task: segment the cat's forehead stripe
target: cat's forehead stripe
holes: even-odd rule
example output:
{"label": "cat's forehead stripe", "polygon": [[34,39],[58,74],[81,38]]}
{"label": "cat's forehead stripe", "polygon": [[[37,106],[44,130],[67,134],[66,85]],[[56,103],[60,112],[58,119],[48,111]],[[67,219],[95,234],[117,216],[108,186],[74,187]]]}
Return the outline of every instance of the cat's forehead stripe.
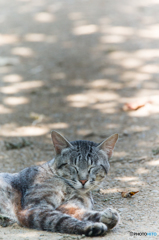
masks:
{"label": "cat's forehead stripe", "polygon": [[79,140],[77,141],[71,142],[71,144],[75,147],[73,148],[71,153],[72,163],[78,166],[79,165],[86,163],[87,165],[91,165],[96,162],[97,154],[97,147],[96,149],[97,144],[93,142],[89,141]]}

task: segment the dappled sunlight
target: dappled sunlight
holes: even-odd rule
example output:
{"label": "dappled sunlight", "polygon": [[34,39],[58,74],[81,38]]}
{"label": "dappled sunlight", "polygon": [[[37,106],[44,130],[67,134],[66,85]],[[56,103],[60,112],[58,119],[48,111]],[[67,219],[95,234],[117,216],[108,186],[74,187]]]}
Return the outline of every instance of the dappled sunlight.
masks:
{"label": "dappled sunlight", "polygon": [[148,7],[154,4],[155,6],[155,4],[159,4],[159,0],[146,0],[148,1],[144,1],[139,4],[142,6],[144,6]]}
{"label": "dappled sunlight", "polygon": [[[79,94],[71,95],[67,96],[66,100],[69,102],[70,106],[75,107],[84,107],[91,106],[92,109],[100,109],[102,113],[102,111],[106,108],[106,105],[108,109],[109,108],[108,112],[109,110],[112,114],[114,112],[114,108],[111,107],[116,105],[117,104],[113,102],[109,102],[110,101],[118,98],[118,95],[113,92],[110,92],[110,91],[106,93],[105,92],[101,90],[102,91],[96,90],[96,91],[92,89],[91,91],[87,91],[83,94]],[[101,101],[103,102],[101,103],[97,103]],[[109,103],[105,103],[105,101],[109,101],[107,102]]]}
{"label": "dappled sunlight", "polygon": [[126,58],[126,59],[132,57],[134,57],[136,59],[140,58],[139,59],[144,61],[148,58],[149,60],[154,58],[159,57],[159,50],[157,49],[140,49],[142,50],[133,51],[135,52],[121,51],[115,51],[109,54],[110,59],[117,60],[123,59]]}
{"label": "dappled sunlight", "polygon": [[0,92],[4,93],[5,94],[14,94],[19,92],[19,89],[13,85],[14,86],[10,86],[0,87]]}
{"label": "dappled sunlight", "polygon": [[9,34],[11,35],[7,34],[2,34],[4,35],[0,34],[0,47],[2,45],[13,44],[18,43],[20,41],[18,36],[14,34]]}
{"label": "dappled sunlight", "polygon": [[122,83],[118,82],[112,82],[111,79],[96,79],[98,80],[93,80],[93,81],[87,84],[87,85],[89,88],[98,89],[103,89],[108,88],[106,89],[111,89],[111,90],[113,89],[117,90],[115,89],[121,89],[122,87]]}
{"label": "dappled sunlight", "polygon": [[57,122],[59,123],[55,123],[47,124],[47,126],[51,129],[65,129],[69,127],[69,124],[64,122]]}
{"label": "dappled sunlight", "polygon": [[45,34],[33,33],[28,33],[30,34],[26,34],[24,37],[25,42],[26,41],[33,42],[40,42],[44,41],[46,37]]}
{"label": "dappled sunlight", "polygon": [[139,69],[141,72],[150,73],[148,74],[158,73],[159,71],[159,65],[153,64],[148,64],[143,66]]}
{"label": "dappled sunlight", "polygon": [[146,185],[144,181],[133,181],[128,183],[131,185],[134,186],[141,186]]}
{"label": "dappled sunlight", "polygon": [[[130,84],[134,84],[133,83],[135,80],[137,84],[138,82],[138,84],[141,83],[146,80],[150,80],[151,78],[151,74],[145,73],[141,73],[134,71],[135,72],[131,71],[125,71],[122,75],[121,73],[121,77],[122,81],[129,82]],[[129,81],[132,80],[134,81]]]}
{"label": "dappled sunlight", "polygon": [[116,108],[114,108],[118,105],[114,102],[109,102],[111,103],[98,103],[93,105],[92,108],[93,109],[97,109],[101,111],[103,113],[115,113],[116,112]]}
{"label": "dappled sunlight", "polygon": [[120,65],[127,69],[135,68],[140,67],[143,63],[144,62],[136,58],[127,58],[123,60],[120,62]]}
{"label": "dappled sunlight", "polygon": [[[113,123],[109,123],[111,124],[107,124],[106,128],[111,129],[115,129],[119,128],[119,124],[115,123],[117,124]],[[121,157],[121,154],[120,155]]]}
{"label": "dappled sunlight", "polygon": [[83,108],[88,107],[89,104],[87,102],[77,101],[72,101],[74,102],[70,103],[70,107],[71,106],[75,108]]}
{"label": "dappled sunlight", "polygon": [[133,186],[133,187],[136,186],[142,186],[146,185],[144,181],[142,181],[139,177],[129,176],[130,177],[126,176],[122,176],[124,177],[116,177],[115,179],[120,181],[124,183],[128,186],[130,187]]}
{"label": "dappled sunlight", "polygon": [[108,43],[113,43],[111,44],[116,43],[121,43],[126,41],[126,38],[124,36],[114,35],[110,35],[106,36],[102,36],[100,39],[100,42],[105,44]]}
{"label": "dappled sunlight", "polygon": [[122,191],[124,189],[120,188],[112,188],[110,189],[100,189],[100,193],[103,194],[116,193],[118,193]]}
{"label": "dappled sunlight", "polygon": [[24,104],[26,104],[30,102],[28,98],[24,97],[5,97],[7,98],[3,98],[5,99],[3,100],[6,105],[14,106]]}
{"label": "dappled sunlight", "polygon": [[[1,131],[1,136],[8,137],[16,137],[20,136],[22,137],[33,136],[31,137],[45,135],[49,133],[50,133],[51,130],[55,129],[59,130],[61,129],[65,129],[69,127],[69,124],[64,122],[59,122],[57,123],[47,123],[49,124],[41,123],[40,125],[34,126],[28,125],[30,126],[24,126],[20,127],[15,123],[5,124],[4,123],[3,128]],[[1,110],[1,105],[0,108],[0,115],[2,109],[3,111],[3,107]],[[10,111],[6,112],[6,113],[10,113],[12,111],[8,112]],[[50,139],[50,134],[48,135],[49,139]],[[3,115],[5,112],[2,111]]]}
{"label": "dappled sunlight", "polygon": [[147,29],[145,29],[138,31],[138,36],[143,38],[158,39],[159,39],[159,30],[158,26],[153,26],[153,25]]}
{"label": "dappled sunlight", "polygon": [[51,14],[47,12],[41,12],[36,14],[35,13],[34,19],[39,22],[46,23],[48,23],[49,21],[49,23],[54,21],[55,19],[55,17]]}
{"label": "dappled sunlight", "polygon": [[149,166],[159,166],[159,160],[152,160],[146,164]]}
{"label": "dappled sunlight", "polygon": [[129,116],[132,117],[148,117],[152,114],[157,113],[159,113],[159,106],[157,105],[155,106],[154,104],[154,106],[149,103],[148,103],[143,107],[141,108],[136,111],[129,112]]}
{"label": "dappled sunlight", "polygon": [[140,179],[137,177],[131,176],[133,177],[129,177],[123,176],[125,177],[118,177],[115,179],[125,182],[133,181],[138,180]]}
{"label": "dappled sunlight", "polygon": [[[17,107],[22,105],[28,109],[29,104],[37,101],[42,109],[40,109],[40,113],[47,111],[46,124],[43,123],[42,128],[48,124],[49,128],[62,129],[69,129],[70,125],[64,120],[56,118],[56,122],[53,122],[52,116],[58,111],[64,111],[71,115],[76,110],[83,111],[83,118],[81,113],[81,119],[85,119],[84,110],[90,111],[90,116],[94,115],[96,119],[101,117],[101,121],[109,120],[104,124],[104,130],[114,131],[118,130],[122,132],[125,127],[124,116],[122,119],[122,105],[131,98],[131,100],[141,96],[157,93],[158,84],[157,80],[159,51],[156,44],[141,44],[145,39],[151,41],[158,38],[158,25],[157,21],[151,21],[144,24],[145,19],[154,20],[152,16],[148,16],[146,12],[141,22],[140,28],[137,27],[136,19],[132,25],[131,20],[134,9],[127,5],[125,5],[122,10],[118,4],[114,9],[120,9],[120,14],[124,14],[129,13],[128,20],[115,22],[110,14],[100,5],[101,14],[93,17],[93,7],[89,15],[86,8],[72,6],[68,4],[66,9],[64,2],[49,3],[46,8],[46,2],[42,0],[41,1],[19,0],[19,6],[16,11],[29,19],[27,28],[23,31],[15,28],[15,33],[1,33],[0,38],[0,45],[10,45],[10,53],[17,56],[17,63],[11,60],[6,59],[2,59],[2,66],[0,70],[2,82],[0,89],[3,96],[1,107],[1,113],[8,114],[16,111]],[[142,119],[158,113],[158,105],[149,104],[135,111],[126,112],[125,115],[130,121],[134,118]],[[137,123],[135,127],[126,126],[127,131],[132,134],[150,131],[150,127]],[[149,1],[147,4],[142,3],[139,5],[148,8],[150,5],[158,3]],[[93,120],[92,128],[97,127],[97,120]],[[82,128],[75,131],[82,136]],[[23,67],[26,63],[27,69],[25,73]],[[54,110],[54,103],[58,105]],[[88,8],[90,3],[85,3]],[[140,42],[137,41],[140,35]],[[37,112],[34,108],[32,112]],[[34,78],[34,75],[36,80],[30,80]],[[35,28],[31,28],[35,24]],[[8,106],[12,106],[11,110]]]}
{"label": "dappled sunlight", "polygon": [[71,105],[78,104],[79,104],[80,107],[80,104],[84,104],[82,105],[81,106],[85,105],[84,106],[90,105],[88,104],[95,103],[96,101],[96,99],[94,98],[90,98],[89,93],[88,95],[86,94],[78,94],[74,95],[71,95],[67,97],[67,101],[70,102]]}
{"label": "dappled sunlight", "polygon": [[96,80],[95,80],[89,83],[88,84],[89,87],[97,89],[100,88],[108,87],[108,85],[112,82],[108,79],[98,79]]}
{"label": "dappled sunlight", "polygon": [[145,174],[149,173],[149,170],[144,168],[145,167],[141,167],[137,169],[136,173],[139,174]]}
{"label": "dappled sunlight", "polygon": [[123,35],[127,36],[128,34],[128,36],[133,34],[135,33],[133,29],[130,27],[118,26],[112,27],[114,26],[104,26],[100,27],[100,32],[104,34],[105,33],[112,35],[112,34],[115,35],[113,34]]}
{"label": "dappled sunlight", "polygon": [[24,57],[31,57],[35,56],[35,55],[34,51],[30,48],[26,47],[17,47],[12,49],[12,54],[17,55]]}
{"label": "dappled sunlight", "polygon": [[0,114],[8,114],[13,112],[13,110],[9,108],[4,106],[1,104],[0,105]]}
{"label": "dappled sunlight", "polygon": [[123,51],[115,51],[109,54],[109,58],[113,60],[118,60],[118,61],[127,57],[130,57],[130,53]]}
{"label": "dappled sunlight", "polygon": [[88,97],[84,94],[77,94],[75,95],[71,95],[67,97],[68,102],[69,101],[73,101],[71,102],[78,101],[76,102],[80,101],[78,102],[84,101],[82,102],[89,101],[89,97]]}
{"label": "dappled sunlight", "polygon": [[73,34],[78,35],[85,35],[86,33],[86,35],[95,33],[99,30],[98,29],[96,25],[83,25],[85,26],[80,26],[73,29]]}
{"label": "dappled sunlight", "polygon": [[18,126],[13,127],[10,123],[10,127],[7,123],[6,125],[3,125],[3,128],[1,132],[1,136],[8,137],[14,136],[15,137],[22,136],[20,137],[31,136],[40,136],[48,133],[49,129],[48,127],[41,127],[43,128],[36,126],[30,126],[16,127]]}
{"label": "dappled sunlight", "polygon": [[26,81],[18,83],[15,83],[9,86],[1,87],[0,88],[0,92],[7,94],[12,94],[20,92],[23,90],[24,90],[24,91],[29,89],[42,87],[44,85],[43,81],[38,80],[36,81]]}
{"label": "dappled sunlight", "polygon": [[134,53],[135,56],[144,60],[145,60],[145,58],[151,59],[157,57],[159,57],[159,49],[143,49],[139,50],[135,52]]}
{"label": "dappled sunlight", "polygon": [[20,82],[24,79],[23,78],[21,75],[15,74],[8,74],[10,75],[5,75],[2,79],[3,82],[11,83]]}
{"label": "dappled sunlight", "polygon": [[34,42],[32,43],[37,42],[41,43],[40,42],[52,43],[56,43],[57,41],[57,40],[56,36],[50,35],[41,34],[37,33],[28,33],[30,34],[26,34],[24,37],[24,41],[29,42]]}

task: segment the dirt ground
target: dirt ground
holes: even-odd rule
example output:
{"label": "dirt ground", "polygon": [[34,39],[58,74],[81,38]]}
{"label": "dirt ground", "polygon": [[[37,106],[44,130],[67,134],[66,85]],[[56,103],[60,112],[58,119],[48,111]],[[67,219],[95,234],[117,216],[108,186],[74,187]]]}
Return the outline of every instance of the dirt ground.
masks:
{"label": "dirt ground", "polygon": [[[100,142],[113,133],[119,133],[120,137],[113,156],[110,161],[111,168],[106,181],[100,191],[94,192],[95,208],[101,210],[107,207],[114,207],[119,211],[121,218],[119,225],[105,236],[96,239],[122,240],[133,239],[158,239],[159,232],[159,116],[159,0],[135,0],[131,1],[121,0],[116,1],[108,0],[78,0],[74,1],[56,0],[0,0],[0,122],[0,172],[17,172],[28,166],[42,163],[49,160],[53,157],[53,153],[50,135],[50,130],[54,129],[65,135],[69,140],[84,139]],[[50,233],[22,228],[15,224],[9,227],[0,227],[0,239],[18,240],[22,239],[41,240],[54,239],[58,240],[81,239],[81,236],[66,235]],[[131,198],[122,198],[120,191],[140,191]],[[128,105],[123,105],[131,102],[141,108],[127,112]],[[134,236],[134,233],[148,233],[148,236]],[[20,147],[18,148],[7,150],[8,147]],[[14,146],[8,145],[8,141],[14,144]],[[90,239],[82,236],[83,240]],[[158,236],[149,236],[154,234]]]}

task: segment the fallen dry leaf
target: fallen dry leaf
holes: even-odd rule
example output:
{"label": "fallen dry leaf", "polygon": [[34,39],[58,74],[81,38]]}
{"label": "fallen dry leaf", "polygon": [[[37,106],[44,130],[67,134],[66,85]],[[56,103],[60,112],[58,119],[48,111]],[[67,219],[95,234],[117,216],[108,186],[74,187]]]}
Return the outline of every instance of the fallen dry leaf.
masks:
{"label": "fallen dry leaf", "polygon": [[150,101],[142,100],[136,100],[135,102],[125,103],[123,107],[123,110],[126,111],[134,111],[139,109],[140,108],[144,107],[146,104],[151,103]]}
{"label": "fallen dry leaf", "polygon": [[124,191],[126,192],[121,192],[121,196],[124,198],[129,198],[133,196],[134,195],[140,191],[130,191],[132,192],[128,191]]}

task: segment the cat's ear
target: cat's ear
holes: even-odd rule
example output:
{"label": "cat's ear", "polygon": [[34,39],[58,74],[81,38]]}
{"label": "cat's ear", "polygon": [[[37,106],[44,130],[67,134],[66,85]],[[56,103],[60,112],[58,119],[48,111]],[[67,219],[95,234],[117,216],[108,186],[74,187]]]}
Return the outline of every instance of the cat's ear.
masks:
{"label": "cat's ear", "polygon": [[115,134],[111,136],[99,144],[98,147],[99,149],[105,151],[108,156],[108,159],[111,157],[113,150],[118,139],[118,134]]}
{"label": "cat's ear", "polygon": [[71,147],[73,147],[71,143],[59,133],[55,131],[52,131],[51,134],[52,140],[55,150],[55,151],[57,155],[62,153],[61,152],[61,151],[66,148]]}

